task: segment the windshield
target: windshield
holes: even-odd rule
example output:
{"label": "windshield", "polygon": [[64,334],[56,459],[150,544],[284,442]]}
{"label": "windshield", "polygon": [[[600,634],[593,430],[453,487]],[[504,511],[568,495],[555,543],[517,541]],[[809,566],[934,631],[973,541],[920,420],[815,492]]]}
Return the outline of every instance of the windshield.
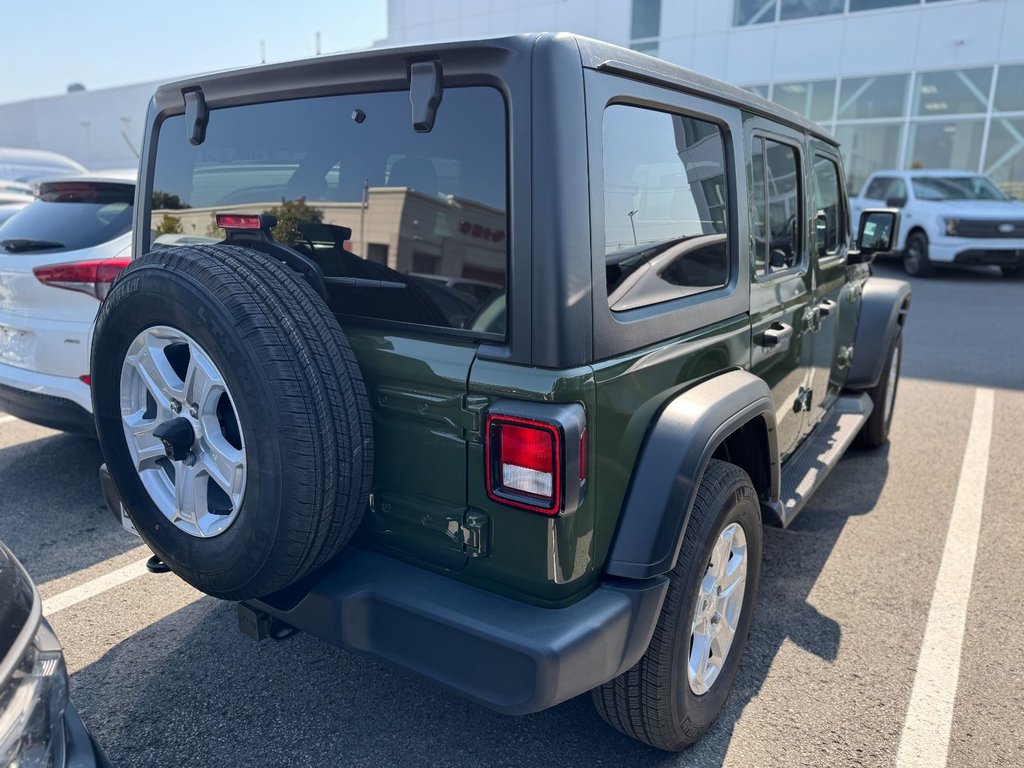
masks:
{"label": "windshield", "polygon": [[183,116],[170,117],[160,126],[151,207],[154,246],[178,244],[181,237],[224,238],[214,219],[218,213],[269,214],[278,219],[272,237],[316,262],[323,271],[332,309],[339,315],[485,333],[504,333],[504,313],[485,321],[482,312],[505,292],[508,242],[506,171],[505,104],[499,91],[488,87],[446,88],[431,132],[418,132],[413,128],[407,91],[308,98],[211,110],[205,142],[195,147],[187,142]]}
{"label": "windshield", "polygon": [[41,184],[38,199],[16,213],[0,227],[0,242],[8,251],[51,250],[71,251],[89,248],[114,239],[131,231],[134,190],[133,185],[108,182],[55,182]]}
{"label": "windshield", "polygon": [[948,177],[929,176],[912,178],[912,184],[915,196],[919,199],[936,201],[945,200],[1007,200],[1008,198],[992,181],[983,176],[952,176]]}

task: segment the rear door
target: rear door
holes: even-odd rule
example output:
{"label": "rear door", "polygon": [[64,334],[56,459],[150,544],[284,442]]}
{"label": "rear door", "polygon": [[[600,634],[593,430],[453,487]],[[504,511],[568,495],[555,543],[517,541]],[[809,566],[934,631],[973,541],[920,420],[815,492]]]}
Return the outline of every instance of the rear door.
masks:
{"label": "rear door", "polygon": [[848,245],[848,222],[839,157],[835,149],[822,143],[813,142],[810,200],[812,204],[813,222],[811,241],[811,258],[814,280],[814,295],[811,322],[814,333],[810,385],[812,402],[808,427],[813,426],[823,417],[837,396],[845,378],[852,351],[852,338],[845,338],[855,326],[856,304],[850,302],[846,273],[846,257]]}
{"label": "rear door", "polygon": [[751,370],[770,385],[775,406],[779,449],[785,459],[795,448],[805,428],[805,412],[809,405],[811,347],[813,342],[808,321],[814,299],[812,279],[806,245],[806,214],[804,210],[805,160],[800,136],[758,119],[752,119],[750,138],[750,197],[752,272],[750,312],[752,336]]}

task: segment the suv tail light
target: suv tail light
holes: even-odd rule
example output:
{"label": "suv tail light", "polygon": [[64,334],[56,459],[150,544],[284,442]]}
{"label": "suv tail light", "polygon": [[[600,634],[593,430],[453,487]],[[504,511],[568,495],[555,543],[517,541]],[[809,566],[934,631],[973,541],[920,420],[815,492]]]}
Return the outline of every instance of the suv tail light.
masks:
{"label": "suv tail light", "polygon": [[[580,503],[586,483],[587,447],[585,419],[582,407],[578,405],[554,406],[526,406],[512,405],[507,402],[496,405],[495,410],[510,410],[518,413],[492,413],[487,417],[485,427],[485,455],[487,492],[490,499],[495,502],[550,516],[575,510]],[[544,419],[533,418],[534,412],[543,413]]]}
{"label": "suv tail light", "polygon": [[101,260],[91,260],[34,268],[33,273],[40,282],[53,287],[85,293],[101,301],[106,297],[114,280],[130,262],[130,258],[116,258]]}

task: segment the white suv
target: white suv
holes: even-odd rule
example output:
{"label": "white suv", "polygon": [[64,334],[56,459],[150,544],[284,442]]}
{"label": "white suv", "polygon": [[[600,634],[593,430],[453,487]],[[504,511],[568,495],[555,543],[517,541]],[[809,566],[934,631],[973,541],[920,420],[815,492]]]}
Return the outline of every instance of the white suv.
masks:
{"label": "white suv", "polygon": [[886,170],[874,173],[867,179],[860,196],[850,199],[852,220],[857,222],[861,209],[893,206],[902,210],[902,223],[896,248],[902,252],[904,270],[911,276],[924,276],[931,273],[935,264],[997,265],[1007,277],[1024,277],[1024,203],[1009,198],[989,178],[976,173],[951,170]]}
{"label": "white suv", "polygon": [[93,433],[91,395],[90,348],[97,311],[113,280],[129,262],[135,182],[133,173],[129,179],[118,176],[81,176],[40,183],[38,198],[0,226],[0,409],[28,421],[63,430]]}

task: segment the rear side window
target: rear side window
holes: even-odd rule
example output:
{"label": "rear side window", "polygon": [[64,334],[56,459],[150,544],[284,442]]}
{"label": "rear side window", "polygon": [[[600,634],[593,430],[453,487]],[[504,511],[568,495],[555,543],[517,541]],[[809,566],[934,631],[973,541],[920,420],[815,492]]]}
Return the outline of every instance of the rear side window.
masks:
{"label": "rear side window", "polygon": [[604,111],[603,144],[607,300],[612,311],[623,311],[700,293],[726,285],[729,278],[728,218],[728,194],[723,137],[717,125],[696,118],[616,103]]}
{"label": "rear side window", "polygon": [[894,177],[876,177],[870,184],[865,192],[864,197],[868,199],[887,200],[898,200],[906,198],[906,186],[902,179]]}
{"label": "rear side window", "polygon": [[752,147],[750,205],[752,248],[756,274],[766,276],[795,267],[800,263],[800,223],[803,219],[800,210],[800,161],[796,149],[789,145],[756,136]]}
{"label": "rear side window", "polygon": [[79,250],[96,246],[128,233],[132,225],[134,186],[130,184],[70,181],[66,182],[48,182],[40,185],[38,198],[5,222],[0,230],[0,241],[8,251],[48,250],[59,251]]}
{"label": "rear side window", "polygon": [[[506,193],[506,112],[502,94],[490,87],[446,88],[431,133],[416,133],[412,126],[408,91],[313,98],[212,110],[205,142],[197,147],[187,142],[183,115],[169,118],[160,126],[151,211],[156,246],[223,238],[214,221],[216,213],[269,213],[279,220],[273,237],[317,261],[327,278],[332,308],[338,315],[500,335],[505,335],[508,220]],[[382,288],[354,287],[344,279],[354,277],[381,281]]]}
{"label": "rear side window", "polygon": [[815,199],[816,203],[815,222],[816,241],[815,247],[818,257],[837,253],[846,238],[846,217],[841,189],[839,171],[836,162],[828,158],[818,155],[814,160]]}

